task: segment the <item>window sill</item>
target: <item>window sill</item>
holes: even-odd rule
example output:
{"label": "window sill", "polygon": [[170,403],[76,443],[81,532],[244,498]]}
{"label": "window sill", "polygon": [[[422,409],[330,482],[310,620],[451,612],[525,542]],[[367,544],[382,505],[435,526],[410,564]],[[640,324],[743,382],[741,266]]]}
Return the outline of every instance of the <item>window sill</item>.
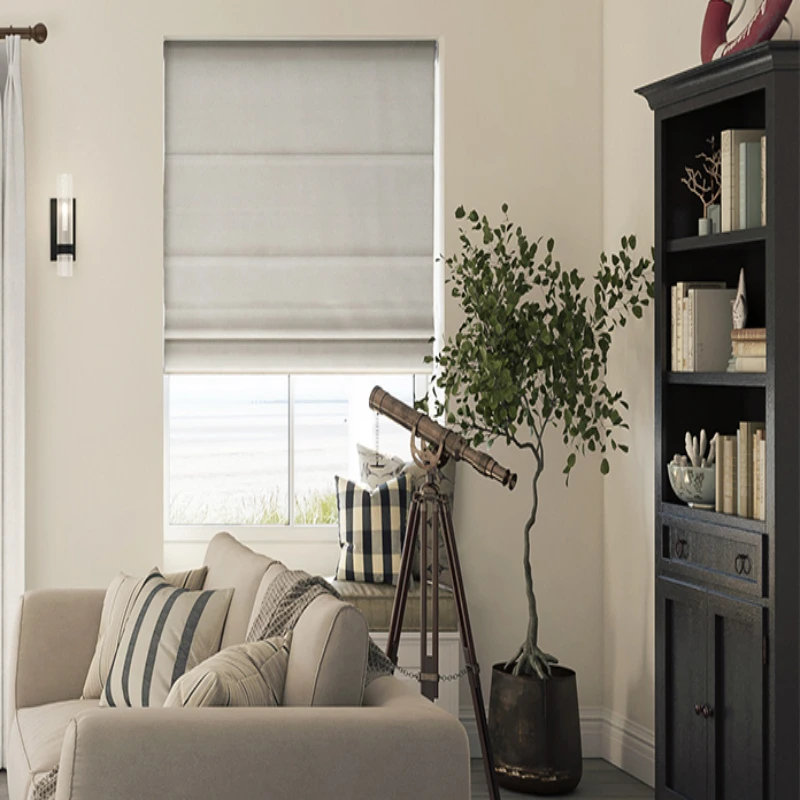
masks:
{"label": "window sill", "polygon": [[166,525],[164,539],[165,543],[207,543],[219,532],[227,532],[243,543],[329,544],[338,542],[338,530],[336,525],[318,526],[291,526],[287,525],[265,526],[219,525]]}

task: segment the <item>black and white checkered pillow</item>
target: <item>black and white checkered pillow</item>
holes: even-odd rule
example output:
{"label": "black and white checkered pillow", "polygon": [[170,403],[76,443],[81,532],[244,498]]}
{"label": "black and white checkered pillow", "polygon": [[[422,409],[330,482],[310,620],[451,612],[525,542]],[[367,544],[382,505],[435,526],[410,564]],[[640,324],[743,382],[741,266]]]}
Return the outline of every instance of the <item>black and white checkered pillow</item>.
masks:
{"label": "black and white checkered pillow", "polygon": [[339,518],[339,532],[340,554],[336,576],[336,580],[389,584],[396,583],[399,576],[403,540],[405,536],[409,502],[407,476],[401,475],[373,488],[336,476],[336,481]]}

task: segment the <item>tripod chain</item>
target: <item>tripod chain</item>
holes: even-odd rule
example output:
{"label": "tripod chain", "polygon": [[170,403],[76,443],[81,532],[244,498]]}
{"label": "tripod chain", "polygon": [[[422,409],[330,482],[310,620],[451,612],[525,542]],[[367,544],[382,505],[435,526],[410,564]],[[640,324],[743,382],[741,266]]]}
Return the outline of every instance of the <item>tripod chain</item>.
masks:
{"label": "tripod chain", "polygon": [[[466,675],[471,671],[478,673],[477,667],[472,665],[467,665],[458,672],[446,675],[438,674],[438,680],[442,682],[448,682],[460,679]],[[394,669],[406,677],[418,682],[422,682],[422,673],[419,671],[414,671],[398,665]]]}

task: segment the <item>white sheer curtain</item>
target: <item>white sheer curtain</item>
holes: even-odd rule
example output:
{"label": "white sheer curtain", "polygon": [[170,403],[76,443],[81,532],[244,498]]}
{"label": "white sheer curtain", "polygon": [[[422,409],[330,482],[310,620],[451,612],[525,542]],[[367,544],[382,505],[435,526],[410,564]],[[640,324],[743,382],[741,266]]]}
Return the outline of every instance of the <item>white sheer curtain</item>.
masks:
{"label": "white sheer curtain", "polygon": [[0,88],[2,92],[2,123],[0,127],[0,146],[2,185],[0,196],[0,295],[2,369],[0,373],[0,480],[0,555],[3,564],[0,573],[2,613],[0,620],[2,624],[2,732],[0,760],[5,767],[9,704],[9,658],[11,647],[13,620],[24,585],[24,486],[25,474],[24,451],[25,417],[24,391],[25,383],[25,180],[23,111],[19,36],[6,38],[6,59],[0,58]]}

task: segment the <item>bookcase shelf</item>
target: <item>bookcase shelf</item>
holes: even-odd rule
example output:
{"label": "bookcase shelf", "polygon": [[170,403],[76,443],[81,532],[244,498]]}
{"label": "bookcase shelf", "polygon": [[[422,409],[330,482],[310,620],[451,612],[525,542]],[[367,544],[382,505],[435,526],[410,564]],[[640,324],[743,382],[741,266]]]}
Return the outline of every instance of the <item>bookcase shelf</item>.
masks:
{"label": "bookcase shelf", "polygon": [[665,377],[666,383],[677,385],[752,387],[765,387],[767,383],[767,373],[687,372],[666,372]]}
{"label": "bookcase shelf", "polygon": [[[796,223],[800,199],[800,45],[795,42],[771,42],[666,79],[640,90],[655,113],[655,464],[655,650],[656,748],[655,795],[658,800],[680,797],[684,800],[783,800],[800,797],[800,515],[800,226]],[[671,289],[679,282],[714,282],[734,290],[741,269],[745,271],[748,299],[748,327],[766,329],[766,373],[671,373]],[[764,521],[691,508],[679,501],[668,480],[667,462],[684,451],[685,432],[741,436],[741,422],[765,423]],[[714,136],[718,145],[725,130],[766,131],[766,226],[727,233],[695,237],[701,208],[680,180]]]}
{"label": "bookcase shelf", "polygon": [[689,252],[712,249],[721,249],[761,243],[766,242],[766,228],[759,227],[742,230],[703,236],[694,236],[668,240],[666,244],[666,252],[671,253]]}

